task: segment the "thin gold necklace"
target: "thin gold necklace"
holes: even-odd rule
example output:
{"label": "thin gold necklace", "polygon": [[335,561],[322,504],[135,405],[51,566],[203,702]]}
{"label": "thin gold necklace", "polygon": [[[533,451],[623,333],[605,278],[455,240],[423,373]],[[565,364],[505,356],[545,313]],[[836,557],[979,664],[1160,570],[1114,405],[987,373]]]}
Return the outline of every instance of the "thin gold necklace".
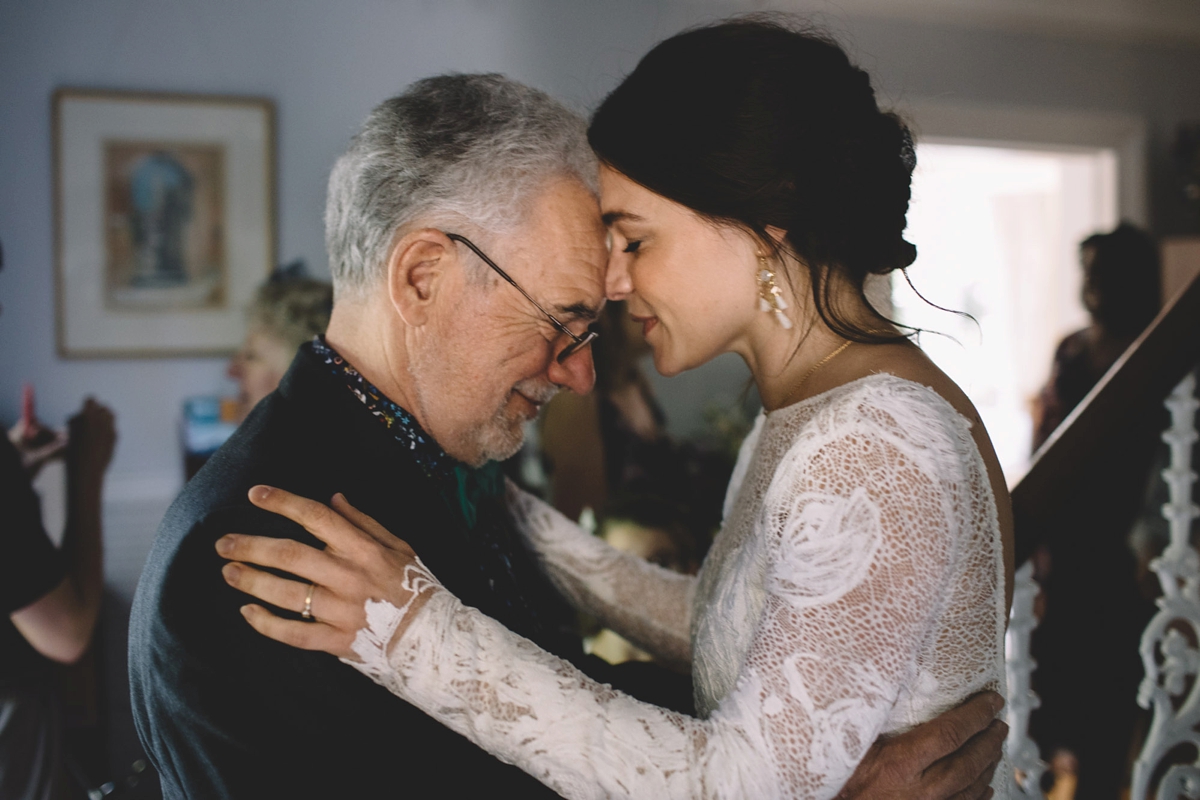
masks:
{"label": "thin gold necklace", "polygon": [[853,340],[848,339],[842,344],[811,367],[793,388],[784,398],[786,400],[799,394],[800,390],[803,386],[812,376],[817,371],[839,355],[853,344]]}

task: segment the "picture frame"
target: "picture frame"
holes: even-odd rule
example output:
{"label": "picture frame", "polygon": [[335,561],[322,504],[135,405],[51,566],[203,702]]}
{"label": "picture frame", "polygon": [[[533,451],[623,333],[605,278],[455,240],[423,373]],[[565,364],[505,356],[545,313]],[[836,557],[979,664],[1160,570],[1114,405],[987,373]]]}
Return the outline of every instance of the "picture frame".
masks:
{"label": "picture frame", "polygon": [[218,356],[233,353],[244,339],[246,310],[258,286],[268,277],[276,261],[275,178],[275,113],[273,101],[259,97],[153,93],[60,88],[53,94],[53,145],[57,336],[58,353],[66,358]]}

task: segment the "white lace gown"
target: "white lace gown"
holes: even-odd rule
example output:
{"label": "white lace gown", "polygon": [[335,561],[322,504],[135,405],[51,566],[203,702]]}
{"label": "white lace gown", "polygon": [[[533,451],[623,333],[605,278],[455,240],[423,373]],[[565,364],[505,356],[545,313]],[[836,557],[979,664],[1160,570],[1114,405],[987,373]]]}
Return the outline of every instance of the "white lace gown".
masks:
{"label": "white lace gown", "polygon": [[[361,671],[499,758],[524,769],[568,798],[829,798],[836,795],[876,737],[924,722],[985,688],[1004,692],[1005,587],[1001,540],[994,497],[968,422],[929,387],[880,373],[760,417],[741,450],[726,498],[724,524],[697,578],[674,574],[611,548],[530,495],[510,491],[512,516],[552,580],[569,599],[639,646],[667,660],[692,663],[698,719],[644,704],[600,684],[437,587],[434,577],[415,566],[404,579],[432,593],[400,638],[390,641],[404,609],[368,601],[368,625],[355,640]],[[998,797],[1008,797],[1008,769],[1001,767],[993,785]]]}

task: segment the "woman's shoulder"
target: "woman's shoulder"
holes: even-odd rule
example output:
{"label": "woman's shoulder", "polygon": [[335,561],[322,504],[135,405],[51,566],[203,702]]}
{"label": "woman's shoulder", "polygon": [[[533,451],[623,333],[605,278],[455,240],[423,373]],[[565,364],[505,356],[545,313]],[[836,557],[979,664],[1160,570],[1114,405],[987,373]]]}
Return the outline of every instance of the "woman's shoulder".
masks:
{"label": "woman's shoulder", "polygon": [[976,413],[967,399],[961,411],[937,386],[936,376],[918,373],[898,374],[891,370],[864,374],[792,406],[770,413],[776,418],[773,433],[787,449],[779,465],[782,472],[788,472],[788,463],[805,472],[824,464],[865,458],[870,463],[877,461],[865,452],[881,445],[908,456],[909,462],[927,474],[960,479],[965,457],[972,451],[972,430],[977,421],[962,412]]}
{"label": "woman's shoulder", "polygon": [[[920,438],[920,430],[928,425],[954,431],[970,431],[976,419],[965,414],[932,385],[888,371],[880,371],[861,376],[791,406],[772,412],[771,416],[781,421],[791,417],[802,423],[792,430],[798,440],[807,436],[837,436],[876,429],[909,438]],[[968,413],[975,414],[968,400]]]}
{"label": "woman's shoulder", "polygon": [[869,411],[881,412],[899,426],[915,421],[921,420],[958,430],[970,430],[978,420],[977,412],[966,398],[961,406],[953,402],[946,391],[939,391],[935,381],[922,380],[898,374],[892,370],[871,373],[846,385],[844,404],[853,406],[861,415]]}
{"label": "woman's shoulder", "polygon": [[960,418],[972,427],[980,422],[979,414],[964,392],[916,346],[907,342],[854,347],[811,381],[813,394],[794,407],[815,406],[827,408],[880,405],[892,405],[900,412],[945,416],[956,423]]}

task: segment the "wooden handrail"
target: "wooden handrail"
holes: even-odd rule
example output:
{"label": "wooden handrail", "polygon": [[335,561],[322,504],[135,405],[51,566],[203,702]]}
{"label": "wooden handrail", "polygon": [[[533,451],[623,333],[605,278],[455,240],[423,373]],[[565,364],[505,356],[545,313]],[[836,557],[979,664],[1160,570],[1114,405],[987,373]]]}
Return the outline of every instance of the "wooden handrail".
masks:
{"label": "wooden handrail", "polygon": [[1041,522],[1051,518],[1066,497],[1070,497],[1087,470],[1082,467],[1102,455],[1107,441],[1135,414],[1148,413],[1150,408],[1163,400],[1188,371],[1200,361],[1200,275],[1196,275],[1163,309],[1147,329],[1130,346],[1035,454],[1029,469],[1012,491],[1018,565],[1030,555],[1042,537]]}

